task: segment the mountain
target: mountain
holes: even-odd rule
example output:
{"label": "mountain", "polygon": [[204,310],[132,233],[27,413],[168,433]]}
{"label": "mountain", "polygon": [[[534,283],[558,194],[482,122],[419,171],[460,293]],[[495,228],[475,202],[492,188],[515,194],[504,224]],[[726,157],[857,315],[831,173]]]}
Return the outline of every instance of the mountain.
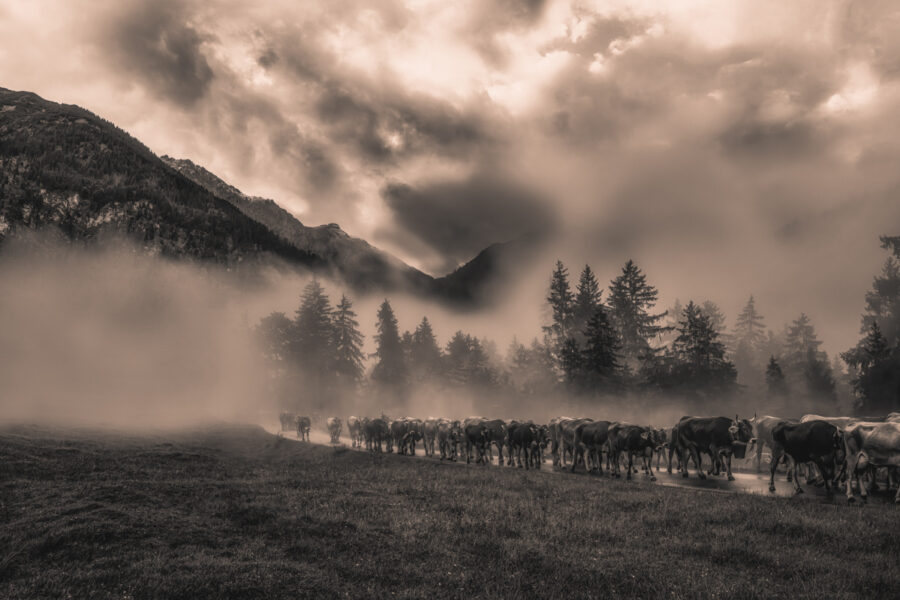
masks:
{"label": "mountain", "polygon": [[142,143],[114,125],[78,106],[53,103],[31,93],[0,88],[0,243],[18,230],[55,228],[72,241],[88,243],[112,235],[125,235],[149,252],[173,258],[210,262],[243,269],[276,261],[289,267],[336,275],[359,292],[403,291],[464,307],[482,304],[492,297],[491,291],[515,270],[527,266],[528,252],[535,240],[531,237],[491,246],[451,274],[437,278],[421,272],[364,241],[348,235],[336,224],[308,227],[271,200],[247,196],[192,161],[158,157]]}
{"label": "mountain", "polygon": [[228,203],[170,168],[138,141],[110,123],[81,108],[47,101],[31,93],[0,89],[0,241],[18,228],[38,229],[54,225],[71,240],[90,241],[111,233],[124,234],[149,251],[171,257],[211,261],[231,266],[247,261],[256,262],[275,256],[288,264],[315,270],[327,266],[322,257],[296,247]]}
{"label": "mountain", "polygon": [[262,224],[298,249],[321,257],[336,273],[340,278],[358,291],[395,290],[399,289],[426,292],[434,287],[434,280],[429,276],[407,265],[398,259],[372,246],[364,240],[349,236],[336,224],[308,227],[272,200],[248,196],[204,168],[186,159],[178,159],[162,156],[163,162],[220,198],[229,202],[247,216]]}

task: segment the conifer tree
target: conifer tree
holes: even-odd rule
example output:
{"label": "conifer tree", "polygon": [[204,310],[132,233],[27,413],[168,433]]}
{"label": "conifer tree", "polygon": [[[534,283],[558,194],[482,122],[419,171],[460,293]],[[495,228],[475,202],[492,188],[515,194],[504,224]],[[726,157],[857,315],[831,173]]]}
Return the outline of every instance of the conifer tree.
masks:
{"label": "conifer tree", "polygon": [[601,303],[601,291],[597,280],[589,265],[585,265],[579,279],[573,305],[573,329],[579,344],[583,343],[588,323]]}
{"label": "conifer tree", "polygon": [[658,323],[667,313],[654,314],[650,312],[657,302],[658,294],[657,289],[647,283],[646,276],[633,261],[629,260],[622,269],[622,273],[610,283],[607,301],[611,319],[619,333],[622,343],[622,354],[627,359],[636,359],[647,354],[651,347],[649,341],[664,330]]}
{"label": "conifer tree", "polygon": [[398,385],[405,384],[407,379],[407,369],[397,321],[389,301],[385,299],[377,313],[376,335],[375,339],[376,345],[375,356],[377,360],[372,373],[372,380],[381,384]]}
{"label": "conifer tree", "polygon": [[364,355],[362,349],[364,337],[359,328],[359,324],[356,318],[356,314],[352,309],[352,303],[346,295],[342,295],[341,300],[334,313],[333,326],[335,361],[335,370],[339,376],[354,385],[358,384],[361,380],[363,375],[363,361]]}

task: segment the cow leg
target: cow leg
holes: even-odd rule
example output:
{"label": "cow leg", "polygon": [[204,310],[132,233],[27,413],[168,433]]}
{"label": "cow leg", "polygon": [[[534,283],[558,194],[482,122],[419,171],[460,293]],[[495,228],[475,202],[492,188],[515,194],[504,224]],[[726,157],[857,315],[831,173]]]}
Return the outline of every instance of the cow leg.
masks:
{"label": "cow leg", "polygon": [[734,481],[735,479],[732,472],[732,455],[730,452],[725,455],[726,470],[727,476],[728,481]]}
{"label": "cow leg", "polygon": [[770,462],[770,475],[769,492],[775,492],[775,487],[774,480],[776,471],[778,466],[781,459],[781,451],[780,447],[771,449],[773,453]]}
{"label": "cow leg", "polygon": [[793,481],[795,489],[795,495],[803,493],[803,489],[801,487],[799,483],[798,472],[797,473],[798,465],[798,461],[793,461],[794,475],[794,481]]}
{"label": "cow leg", "polygon": [[632,475],[633,461],[633,452],[629,450],[627,453],[627,459],[628,459],[627,463],[628,471],[626,476],[626,480],[631,480],[632,478],[631,473]]}
{"label": "cow leg", "polygon": [[698,475],[700,479],[706,479],[707,475],[703,472],[702,463],[702,456],[699,451],[696,447],[691,447],[691,455],[696,465],[698,471]]}

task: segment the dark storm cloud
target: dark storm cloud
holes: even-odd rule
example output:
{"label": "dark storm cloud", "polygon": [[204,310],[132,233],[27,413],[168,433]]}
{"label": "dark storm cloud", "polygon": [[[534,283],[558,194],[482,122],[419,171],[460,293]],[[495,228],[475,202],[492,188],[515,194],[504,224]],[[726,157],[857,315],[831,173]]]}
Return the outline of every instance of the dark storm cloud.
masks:
{"label": "dark storm cloud", "polygon": [[396,183],[386,186],[382,193],[398,224],[408,233],[440,252],[448,261],[445,269],[455,268],[461,262],[467,260],[492,243],[508,241],[529,233],[549,231],[553,226],[553,218],[543,199],[536,196],[534,192],[507,181],[500,180],[486,175],[478,175],[462,181],[446,181],[421,185],[417,187]]}
{"label": "dark storm cloud", "polygon": [[478,3],[464,32],[474,49],[488,62],[497,66],[504,64],[508,57],[508,52],[496,39],[498,35],[506,32],[522,30],[534,25],[542,17],[548,0],[486,0]]}
{"label": "dark storm cloud", "polygon": [[132,77],[143,82],[158,94],[177,104],[189,106],[201,99],[209,88],[214,76],[213,71],[203,51],[203,39],[194,27],[186,23],[187,17],[184,4],[166,0],[155,2],[126,2],[110,11],[112,16],[106,24],[100,37],[105,57]]}

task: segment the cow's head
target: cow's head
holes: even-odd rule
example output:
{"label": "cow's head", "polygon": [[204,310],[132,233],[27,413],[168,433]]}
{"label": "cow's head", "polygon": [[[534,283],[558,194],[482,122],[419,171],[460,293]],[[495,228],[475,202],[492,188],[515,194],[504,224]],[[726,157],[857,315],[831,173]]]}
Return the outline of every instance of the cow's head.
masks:
{"label": "cow's head", "polygon": [[749,420],[745,419],[741,419],[736,415],[729,428],[729,433],[733,441],[748,442],[753,438],[753,428]]}

